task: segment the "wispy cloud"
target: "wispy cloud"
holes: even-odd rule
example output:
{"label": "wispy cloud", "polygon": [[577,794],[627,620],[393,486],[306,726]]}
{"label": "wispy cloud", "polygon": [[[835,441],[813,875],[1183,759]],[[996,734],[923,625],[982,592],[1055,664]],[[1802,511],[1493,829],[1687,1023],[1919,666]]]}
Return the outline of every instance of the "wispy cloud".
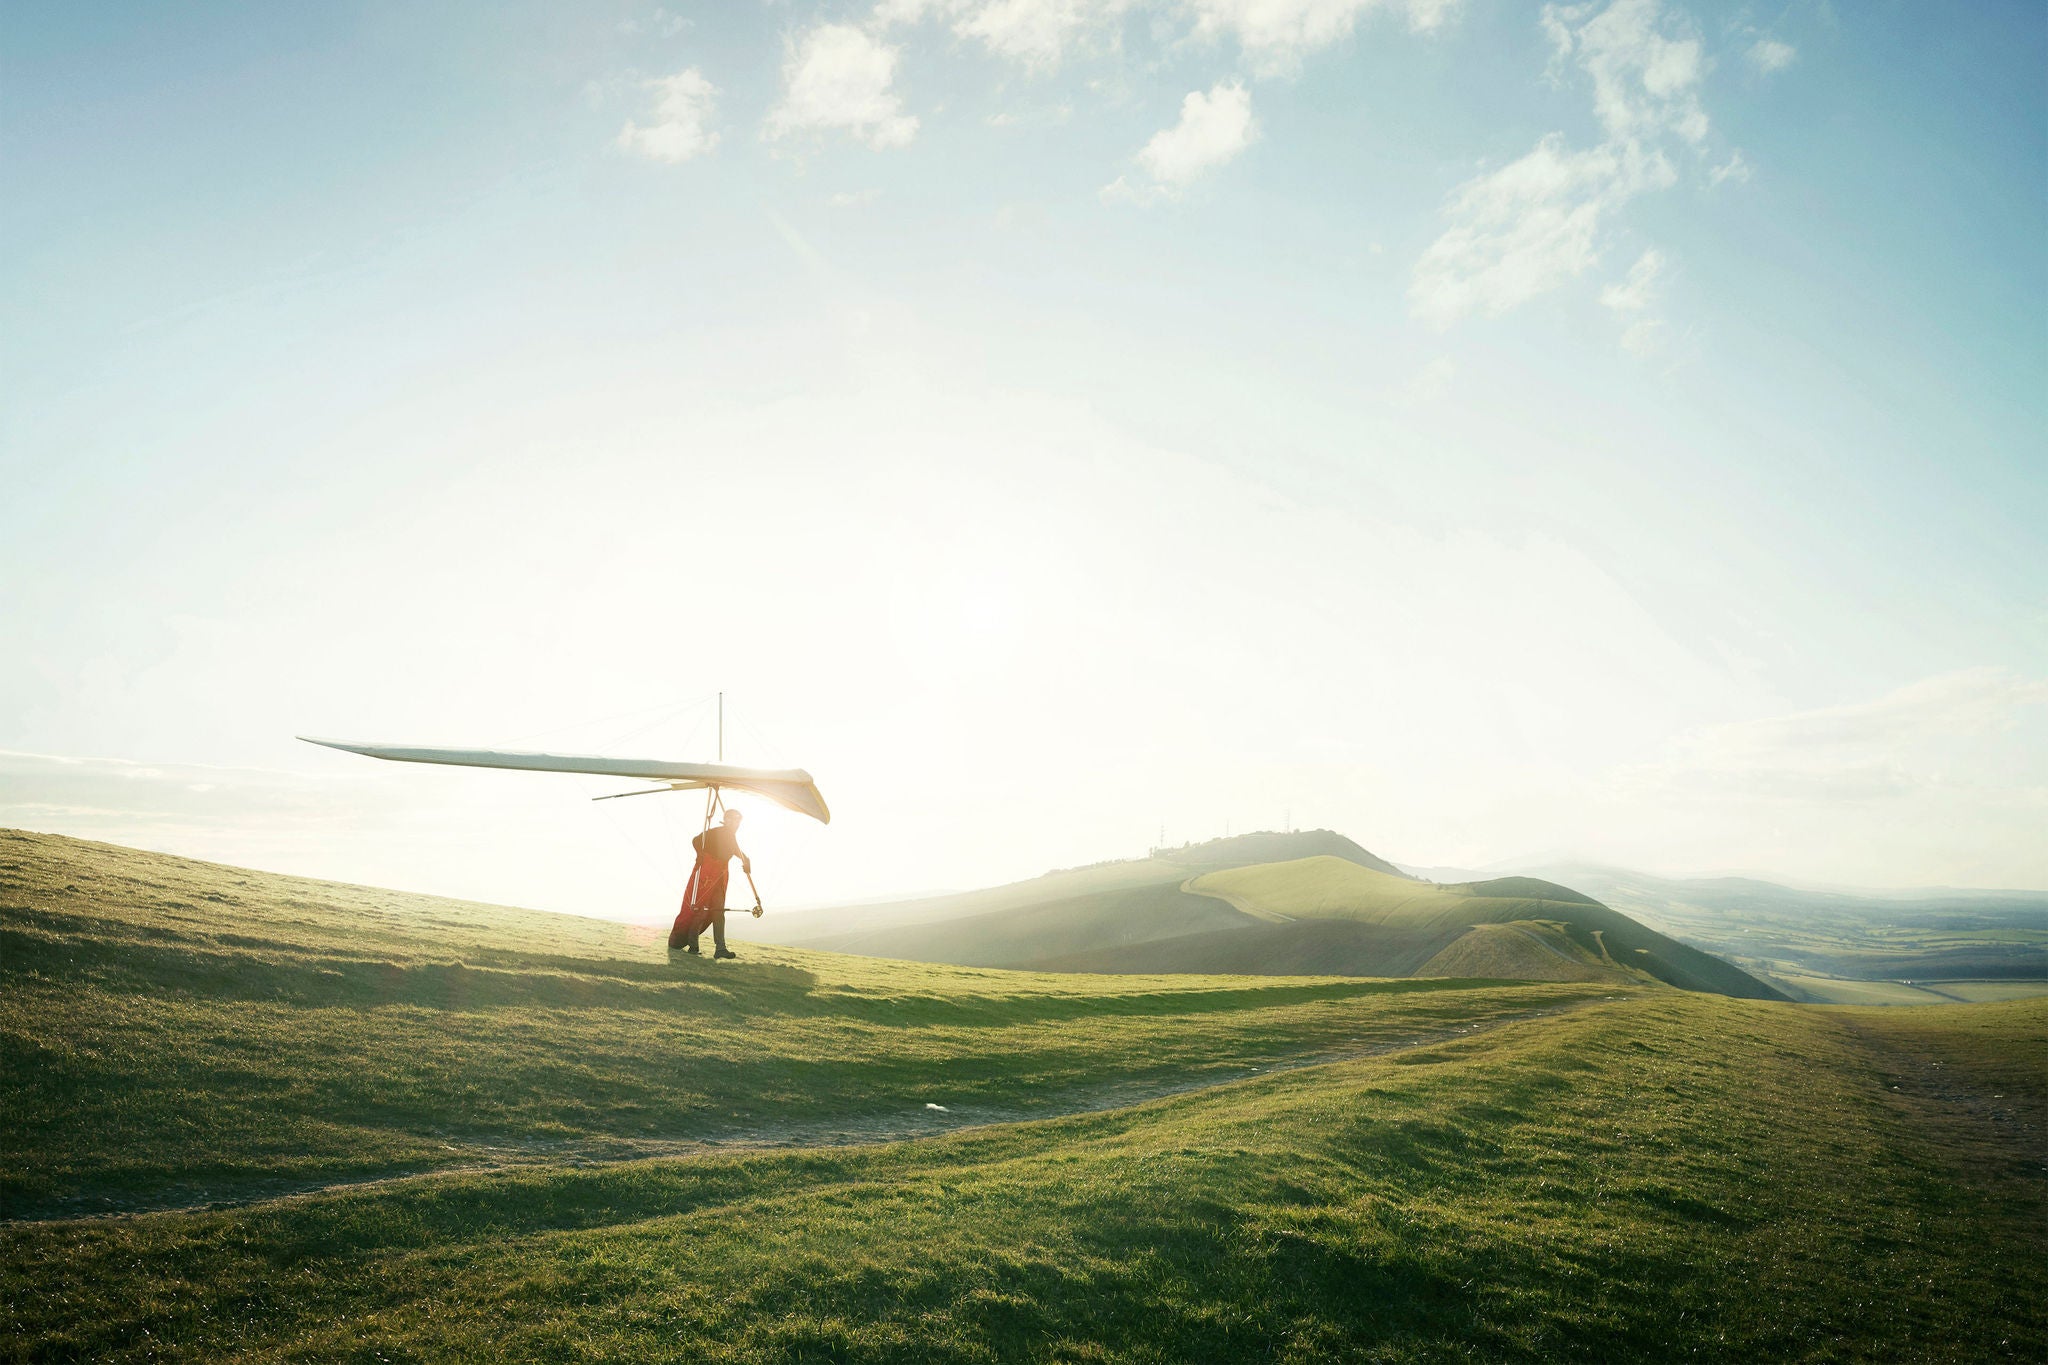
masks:
{"label": "wispy cloud", "polygon": [[1286,73],[1298,67],[1305,56],[1351,37],[1363,15],[1376,10],[1401,15],[1413,31],[1429,31],[1441,27],[1459,8],[1458,0],[1191,0],[1197,35],[1234,38],[1250,65],[1262,74]]}
{"label": "wispy cloud", "polygon": [[715,149],[720,135],[710,127],[718,89],[693,66],[675,74],[645,83],[655,96],[649,123],[626,122],[616,141],[622,149],[672,164],[684,162]]}
{"label": "wispy cloud", "polygon": [[1731,153],[1727,161],[1712,168],[1708,175],[1708,183],[1710,187],[1717,187],[1725,182],[1733,181],[1737,183],[1747,182],[1751,178],[1752,168],[1739,150]]}
{"label": "wispy cloud", "polygon": [[1540,19],[1558,62],[1572,62],[1592,79],[1595,111],[1611,141],[1651,141],[1672,134],[1694,145],[1705,138],[1710,124],[1697,96],[1704,67],[1702,42],[1681,13],[1665,10],[1659,0],[1617,0],[1595,13],[1591,6],[1546,6]]}
{"label": "wispy cloud", "polygon": [[1644,251],[1622,280],[1606,287],[1599,296],[1602,305],[1620,316],[1626,324],[1621,338],[1622,348],[1633,356],[1644,357],[1653,354],[1661,347],[1664,323],[1654,312],[1661,293],[1661,277],[1665,263],[1663,254],[1653,248]]}
{"label": "wispy cloud", "polygon": [[959,37],[976,41],[996,55],[1040,71],[1057,66],[1077,48],[1098,41],[1104,46],[1114,46],[1115,25],[1129,12],[1139,7],[1141,0],[881,0],[873,12],[873,20],[880,29],[929,21],[942,22]]}
{"label": "wispy cloud", "polygon": [[1668,184],[1675,175],[1666,160],[1635,147],[1607,145],[1585,151],[1568,150],[1561,135],[1551,135],[1520,160],[1461,185],[1446,208],[1452,224],[1425,251],[1414,268],[1409,295],[1411,309],[1420,319],[1442,329],[1470,315],[1498,316],[1584,272],[1596,262],[1604,219],[1641,189]]}
{"label": "wispy cloud", "polygon": [[1650,308],[1656,300],[1658,280],[1664,264],[1663,254],[1654,249],[1648,249],[1638,258],[1623,281],[1608,286],[1601,293],[1602,306],[1623,313],[1640,313]]}
{"label": "wispy cloud", "polygon": [[1766,74],[1779,72],[1793,64],[1797,56],[1796,48],[1779,40],[1766,38],[1758,41],[1749,48],[1745,55],[1750,64],[1757,70]]}
{"label": "wispy cloud", "polygon": [[1054,68],[1079,52],[1109,52],[1121,47],[1124,23],[1135,15],[1146,13],[1151,31],[1171,43],[1188,37],[1236,44],[1248,68],[1261,75],[1291,74],[1310,55],[1351,37],[1365,15],[1377,11],[1400,17],[1413,32],[1440,29],[1459,9],[1463,0],[880,0],[872,14],[875,25],[883,29],[932,21],[943,23],[957,36],[976,41],[993,54],[1037,70]]}
{"label": "wispy cloud", "polygon": [[2019,722],[2028,709],[2048,705],[2048,681],[2030,679],[2005,668],[1984,667],[1930,677],[1871,700],[1702,729],[1677,740],[1664,760],[1629,771],[1635,785],[1695,796],[1790,800],[1867,801],[1955,783],[1960,768],[1954,756],[1959,745],[2000,734]]}
{"label": "wispy cloud", "polygon": [[793,44],[783,67],[783,96],[767,119],[766,132],[770,138],[843,130],[877,150],[908,145],[918,132],[919,119],[903,112],[900,97],[892,90],[900,52],[850,24],[823,24],[811,29]]}
{"label": "wispy cloud", "polygon": [[1410,304],[1415,316],[1442,329],[1470,315],[1497,316],[1578,276],[1597,263],[1606,227],[1619,210],[1638,195],[1667,188],[1679,178],[1672,152],[1697,150],[1707,139],[1710,124],[1698,94],[1705,67],[1702,43],[1685,17],[1666,10],[1658,0],[1616,0],[1605,7],[1547,5],[1539,20],[1552,45],[1554,74],[1573,69],[1589,80],[1604,141],[1587,151],[1569,148],[1562,133],[1550,134],[1520,160],[1473,178],[1453,192],[1445,208],[1448,226],[1417,261],[1411,280]]}

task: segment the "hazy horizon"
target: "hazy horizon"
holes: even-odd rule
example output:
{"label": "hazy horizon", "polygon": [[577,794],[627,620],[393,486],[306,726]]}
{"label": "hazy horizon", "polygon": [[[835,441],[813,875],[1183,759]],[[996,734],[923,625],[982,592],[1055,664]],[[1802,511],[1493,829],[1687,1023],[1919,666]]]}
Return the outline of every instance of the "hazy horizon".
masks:
{"label": "hazy horizon", "polygon": [[2044,449],[2048,24],[2023,7],[1729,8],[1645,0],[1525,7],[1475,0],[873,0],[857,4],[51,9],[18,16],[0,62],[1,255],[0,554],[0,822],[283,871],[650,922],[674,913],[693,798],[589,802],[634,783],[383,764],[298,743],[294,736],[712,758],[721,689],[729,761],[810,769],[836,814],[829,828],[754,802],[746,838],[771,907],[980,886],[1256,827],[1331,828],[1409,867],[1557,860],[1861,888],[2048,888],[2048,449]]}

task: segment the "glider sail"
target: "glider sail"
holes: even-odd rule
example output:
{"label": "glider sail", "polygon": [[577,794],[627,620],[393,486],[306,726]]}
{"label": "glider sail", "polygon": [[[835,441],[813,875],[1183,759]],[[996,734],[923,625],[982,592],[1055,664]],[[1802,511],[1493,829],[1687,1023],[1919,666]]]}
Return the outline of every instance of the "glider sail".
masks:
{"label": "glider sail", "polygon": [[637,778],[663,783],[673,790],[707,789],[743,791],[769,799],[785,808],[829,824],[830,811],[809,773],[801,769],[759,769],[716,764],[518,751],[476,750],[364,744],[302,736],[303,741],[385,760],[487,768],[598,775]]}

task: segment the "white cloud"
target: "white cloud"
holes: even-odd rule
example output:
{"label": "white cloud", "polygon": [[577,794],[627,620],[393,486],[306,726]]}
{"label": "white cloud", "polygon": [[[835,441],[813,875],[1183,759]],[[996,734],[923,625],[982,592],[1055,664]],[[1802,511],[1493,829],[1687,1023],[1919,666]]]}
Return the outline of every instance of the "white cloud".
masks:
{"label": "white cloud", "polygon": [[1680,858],[1697,866],[1774,866],[1782,873],[1864,883],[1952,880],[1959,884],[2037,884],[2048,875],[2048,848],[2037,835],[2048,819],[2048,682],[1986,666],[1927,678],[1873,699],[1694,730],[1675,739],[1655,761],[1617,769],[1606,790],[1614,825],[1634,823],[1646,857]]}
{"label": "white cloud", "polygon": [[1971,784],[1963,770],[1973,766],[1972,742],[1995,738],[2020,723],[2027,708],[2048,705],[2048,682],[2026,679],[2004,668],[1985,667],[1936,676],[1906,686],[1873,700],[1706,728],[1678,739],[1663,762],[1626,770],[1629,786],[1707,797],[1791,801],[1869,801]]}
{"label": "white cloud", "polygon": [[1254,67],[1267,74],[1292,70],[1307,55],[1351,36],[1361,16],[1371,10],[1386,10],[1404,14],[1411,29],[1424,32],[1440,27],[1458,7],[1458,0],[1190,0],[1198,36],[1233,36]]}
{"label": "white cloud", "polygon": [[1631,268],[1623,281],[1606,287],[1601,293],[1601,302],[1606,308],[1625,313],[1640,313],[1651,307],[1656,300],[1658,280],[1664,263],[1663,255],[1655,249],[1646,249]]}
{"label": "white cloud", "polygon": [[1233,39],[1253,69],[1270,75],[1294,70],[1304,56],[1350,37],[1362,16],[1375,10],[1402,16],[1412,31],[1425,32],[1442,27],[1458,9],[1462,0],[879,0],[872,19],[881,28],[935,21],[944,23],[958,36],[978,41],[994,54],[1040,70],[1057,65],[1078,47],[1114,48],[1121,40],[1121,23],[1134,12],[1153,9],[1153,30],[1164,38],[1186,16],[1192,16],[1194,36],[1212,40]]}
{"label": "white cloud", "polygon": [[655,94],[651,123],[643,124],[627,121],[616,141],[623,149],[671,164],[684,162],[715,149],[719,134],[709,127],[718,90],[694,66],[667,77],[645,83]]}
{"label": "white cloud", "polygon": [[[1550,134],[1520,160],[1467,182],[1452,194],[1445,209],[1450,225],[1416,262],[1410,288],[1410,308],[1421,319],[1443,328],[1470,314],[1498,315],[1579,275],[1597,263],[1603,228],[1616,211],[1639,194],[1668,187],[1678,179],[1667,146],[1698,147],[1710,127],[1697,95],[1704,68],[1701,44],[1682,19],[1668,15],[1658,0],[1616,0],[1606,7],[1546,5],[1540,18],[1559,66],[1569,62],[1591,79],[1595,112],[1606,136],[1602,144],[1586,152],[1567,148],[1562,134]],[[1655,328],[1632,328],[1638,346],[1648,345]]]}
{"label": "white cloud", "polygon": [[1605,9],[1592,15],[1590,6],[1565,7],[1546,5],[1541,20],[1559,60],[1571,59],[1593,79],[1595,109],[1610,139],[1642,139],[1674,134],[1693,144],[1702,141],[1709,125],[1696,91],[1705,68],[1701,42],[1681,17],[1667,14],[1659,0],[1616,0]]}
{"label": "white cloud", "polygon": [[1056,64],[1075,40],[1117,18],[1130,7],[1129,0],[989,0],[985,3],[965,7],[955,24],[955,31],[964,36],[976,38],[997,54],[1033,66],[1048,67]]}
{"label": "white cloud", "polygon": [[1716,187],[1727,181],[1746,182],[1751,178],[1752,168],[1738,149],[1731,153],[1727,161],[1712,168],[1708,176],[1709,187]]}
{"label": "white cloud", "polygon": [[1155,134],[1138,155],[1139,164],[1160,184],[1178,188],[1237,157],[1257,136],[1249,93],[1240,82],[1219,83],[1207,92],[1190,92],[1183,100],[1179,122]]}
{"label": "white cloud", "polygon": [[1766,38],[1758,41],[1748,49],[1745,55],[1750,64],[1759,71],[1768,74],[1784,70],[1796,60],[1796,49],[1790,45],[1778,40]]}
{"label": "white cloud", "polygon": [[1520,160],[1468,182],[1453,194],[1447,211],[1453,223],[1416,262],[1409,295],[1412,311],[1425,321],[1442,328],[1471,314],[1497,316],[1585,271],[1596,262],[1602,219],[1641,188],[1669,183],[1674,174],[1663,158],[1609,145],[1587,151],[1568,151],[1560,135],[1550,135]]}
{"label": "white cloud", "polygon": [[804,133],[845,130],[877,149],[905,146],[915,138],[919,120],[902,112],[900,99],[892,89],[899,52],[849,24],[824,24],[810,30],[793,46],[783,67],[784,94],[767,120],[766,135],[777,138]]}
{"label": "white cloud", "polygon": [[1666,328],[1662,319],[1652,313],[1660,293],[1659,283],[1665,258],[1654,248],[1643,252],[1622,281],[1606,286],[1599,299],[1604,306],[1629,320],[1620,338],[1621,347],[1627,354],[1641,359],[1657,354],[1663,347]]}
{"label": "white cloud", "polygon": [[1827,761],[1907,746],[1945,736],[1994,733],[2011,725],[2021,707],[2048,705],[2048,681],[2027,679],[2007,668],[1981,667],[1930,677],[1866,702],[1816,709],[1708,730],[1691,746],[1694,752],[1720,762],[1752,763],[1763,757],[1780,762]]}
{"label": "white cloud", "polygon": [[1173,197],[1196,179],[1235,158],[1257,138],[1258,130],[1251,112],[1250,94],[1240,82],[1220,82],[1208,92],[1192,91],[1183,100],[1180,118],[1173,126],[1156,133],[1138,153],[1137,160],[1144,173],[1137,185],[1123,175],[1102,189],[1101,198],[1106,202],[1148,203]]}
{"label": "white cloud", "polygon": [[881,0],[872,14],[878,26],[912,25],[931,20],[944,21],[956,35],[978,41],[997,55],[1038,69],[1056,66],[1076,44],[1095,35],[1113,38],[1113,26],[1142,0]]}

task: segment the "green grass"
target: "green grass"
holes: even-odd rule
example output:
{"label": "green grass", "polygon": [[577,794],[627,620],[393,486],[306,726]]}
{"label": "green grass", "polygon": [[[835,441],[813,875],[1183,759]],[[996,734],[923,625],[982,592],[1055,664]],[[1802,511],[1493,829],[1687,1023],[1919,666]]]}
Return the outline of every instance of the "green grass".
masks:
{"label": "green grass", "polygon": [[[5,1229],[8,1337],[46,1359],[428,1360],[1378,1360],[1976,1360],[2037,1358],[2048,1269],[2039,1179],[1949,1160],[1911,1098],[1889,1090],[1850,1021],[1798,1008],[1666,992],[1382,1060],[1337,1064],[1116,1112],[869,1148],[447,1177],[241,1209]],[[2001,1085],[2048,1022],[2037,1004],[1930,1033],[1951,1058],[1974,1058]]]}
{"label": "green grass", "polygon": [[1478,977],[1535,980],[1586,981],[1648,980],[1589,950],[1572,937],[1565,926],[1553,921],[1529,920],[1473,926],[1417,969],[1417,977]]}
{"label": "green grass", "polygon": [[1315,980],[1093,978],[975,971],[747,946],[742,962],[671,961],[654,933],[614,923],[485,907],[248,872],[49,837],[7,833],[0,837],[0,1069],[8,1101],[0,1137],[0,1204],[15,1218],[233,1199],[314,1183],[505,1161],[608,1157],[710,1140],[811,1140],[937,1131],[971,1121],[1055,1112],[1143,1092],[1587,997],[1589,989]]}
{"label": "green grass", "polygon": [[1947,1003],[1956,998],[1896,981],[1870,981],[1831,977],[1820,977],[1784,971],[1770,973],[1769,979],[1797,1000],[1820,1004],[1861,1005],[1926,1005]]}
{"label": "green grass", "polygon": [[[672,968],[627,928],[251,874],[68,841],[0,835],[6,1170],[59,1203],[65,1190],[175,1196],[211,1169],[352,1178],[437,1141],[435,1128],[534,1144],[516,1165],[428,1174],[219,1208],[0,1223],[0,1361],[1313,1361],[2034,1360],[2048,1347],[2047,1000],[1886,1010],[1824,1009],[1659,989],[1029,976],[801,954]],[[651,1113],[659,1133],[748,1132],[830,1141],[914,1106],[954,1081],[994,1116],[1057,1112],[1196,1081],[1210,1088],[1123,1106],[890,1142],[625,1159]],[[1374,1041],[1412,1044],[1382,1056],[1247,1073]],[[83,1109],[69,1118],[47,1108],[60,1087]]]}
{"label": "green grass", "polygon": [[1917,984],[1959,1001],[1980,1002],[2026,999],[2048,995],[2048,980],[1935,980]]}

